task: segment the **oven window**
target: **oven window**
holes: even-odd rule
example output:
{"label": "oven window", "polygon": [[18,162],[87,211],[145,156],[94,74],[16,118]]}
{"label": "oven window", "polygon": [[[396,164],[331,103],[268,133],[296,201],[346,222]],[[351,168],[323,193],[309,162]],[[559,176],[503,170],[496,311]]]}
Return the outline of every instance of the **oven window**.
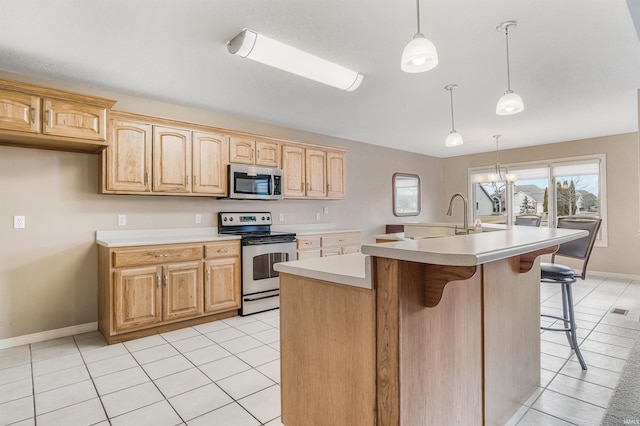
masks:
{"label": "oven window", "polygon": [[270,191],[271,175],[265,175],[249,176],[245,173],[235,173],[234,177],[235,183],[234,181],[235,192],[240,193],[247,194],[270,195]]}
{"label": "oven window", "polygon": [[289,260],[289,256],[288,253],[267,253],[259,255],[253,257],[253,279],[254,281],[271,278],[279,276],[279,273],[273,269],[273,265],[280,262],[285,262]]}

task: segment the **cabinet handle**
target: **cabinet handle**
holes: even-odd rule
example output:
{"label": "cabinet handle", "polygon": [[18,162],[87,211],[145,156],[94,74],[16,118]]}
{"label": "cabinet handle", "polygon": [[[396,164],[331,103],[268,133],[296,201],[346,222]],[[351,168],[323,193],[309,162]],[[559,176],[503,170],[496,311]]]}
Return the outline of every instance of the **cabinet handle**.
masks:
{"label": "cabinet handle", "polygon": [[50,119],[51,117],[50,110],[46,110],[45,113],[45,117],[46,123],[48,127],[51,127]]}
{"label": "cabinet handle", "polygon": [[254,149],[251,149],[251,153],[250,158],[253,159],[254,157]]}
{"label": "cabinet handle", "polygon": [[260,158],[260,150],[257,150],[256,160],[259,160]]}
{"label": "cabinet handle", "polygon": [[330,192],[330,185],[328,182],[326,186],[327,189],[327,193]]}
{"label": "cabinet handle", "polygon": [[211,270],[209,268],[207,271],[207,280],[209,283],[210,279],[210,274]]}
{"label": "cabinet handle", "polygon": [[186,175],[186,186],[189,186],[190,182],[190,175]]}
{"label": "cabinet handle", "polygon": [[340,239],[337,241],[341,243],[344,242],[346,241],[343,239]]}
{"label": "cabinet handle", "polygon": [[164,286],[166,289],[168,281],[168,276],[166,273],[164,276]]}
{"label": "cabinet handle", "polygon": [[197,175],[194,175],[194,186],[198,186],[198,179]]}
{"label": "cabinet handle", "polygon": [[154,257],[157,258],[165,258],[169,256],[169,254],[155,254]]}
{"label": "cabinet handle", "polygon": [[149,173],[147,172],[145,172],[144,179],[144,185],[145,187],[149,185]]}
{"label": "cabinet handle", "polygon": [[30,116],[30,118],[32,123],[35,123],[36,115],[36,110],[35,108],[31,108],[30,111],[31,118]]}
{"label": "cabinet handle", "polygon": [[161,278],[159,274],[157,276],[157,288],[161,288],[160,287]]}
{"label": "cabinet handle", "polygon": [[228,248],[220,248],[222,249],[218,249],[217,252],[220,253],[226,253],[228,252]]}
{"label": "cabinet handle", "polygon": [[310,188],[310,184],[308,183],[306,184],[307,192],[309,192]]}

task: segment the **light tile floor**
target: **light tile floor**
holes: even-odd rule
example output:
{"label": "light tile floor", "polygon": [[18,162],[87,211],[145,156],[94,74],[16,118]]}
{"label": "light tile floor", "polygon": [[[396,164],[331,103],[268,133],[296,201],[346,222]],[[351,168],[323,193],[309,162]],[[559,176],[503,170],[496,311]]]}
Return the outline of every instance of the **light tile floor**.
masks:
{"label": "light tile floor", "polygon": [[[208,425],[235,426],[280,425],[279,311],[270,311],[247,317],[236,317],[118,344],[107,346],[97,331],[8,349],[0,350],[0,425]],[[632,347],[640,333],[640,282],[608,278],[593,277],[575,284],[574,290],[581,348],[590,370],[583,372],[572,354],[562,333],[541,332],[541,386],[511,419],[507,425],[599,425]],[[544,283],[541,288],[541,310],[546,313],[560,313],[559,286]],[[626,316],[609,313],[614,306],[630,310]]]}

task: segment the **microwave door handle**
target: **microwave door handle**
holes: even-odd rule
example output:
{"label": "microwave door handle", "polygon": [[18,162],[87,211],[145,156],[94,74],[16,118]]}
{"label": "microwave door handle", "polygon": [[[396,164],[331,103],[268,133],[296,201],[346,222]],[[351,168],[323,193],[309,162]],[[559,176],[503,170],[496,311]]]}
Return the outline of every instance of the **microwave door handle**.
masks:
{"label": "microwave door handle", "polygon": [[270,191],[270,195],[272,196],[274,195],[275,187],[274,174],[272,173],[270,177],[271,179]]}

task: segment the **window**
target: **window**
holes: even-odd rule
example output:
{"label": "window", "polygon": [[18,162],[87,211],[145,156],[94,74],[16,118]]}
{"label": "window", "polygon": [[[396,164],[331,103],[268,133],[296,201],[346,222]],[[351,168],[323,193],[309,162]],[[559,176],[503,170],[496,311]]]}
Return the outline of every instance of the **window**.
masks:
{"label": "window", "polygon": [[420,179],[418,175],[412,174],[395,173],[392,178],[393,194],[393,214],[396,216],[415,216],[419,214],[421,210],[420,187]]}
{"label": "window", "polygon": [[596,246],[606,246],[607,242],[606,220],[605,165],[605,155],[594,156],[507,165],[502,165],[501,171],[503,179],[506,173],[516,174],[518,180],[512,185],[508,185],[504,182],[487,183],[485,176],[494,172],[494,168],[475,168],[469,170],[470,191],[473,201],[473,218],[492,223],[514,223],[508,220],[509,215],[513,221],[518,214],[536,214],[542,216],[541,226],[555,226],[558,216],[573,215],[582,215],[602,218],[603,222],[596,242]]}

